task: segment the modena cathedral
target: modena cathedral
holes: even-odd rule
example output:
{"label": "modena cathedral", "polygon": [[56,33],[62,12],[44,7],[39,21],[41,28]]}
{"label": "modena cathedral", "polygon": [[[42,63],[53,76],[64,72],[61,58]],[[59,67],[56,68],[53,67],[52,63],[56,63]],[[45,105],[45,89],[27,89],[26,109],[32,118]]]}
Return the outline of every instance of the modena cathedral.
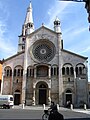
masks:
{"label": "modena cathedral", "polygon": [[3,72],[2,79],[1,94],[8,94],[6,95],[12,94],[14,97],[14,104],[17,105],[24,103],[27,105],[40,105],[44,104],[49,105],[51,101],[53,101],[61,106],[65,106],[68,100],[69,101],[75,106],[78,107],[85,103],[86,104],[88,104],[88,78],[87,59],[89,58],[80,55],[76,53],[71,52],[63,48],[63,44],[62,35],[60,27],[60,21],[57,17],[54,21],[54,30],[52,30],[46,27],[42,24],[42,25],[39,29],[35,30],[34,27],[31,1],[30,4],[27,10],[25,21],[23,25],[22,26],[22,32],[20,36],[19,35],[18,45],[18,49],[16,54],[4,60],[3,65]]}

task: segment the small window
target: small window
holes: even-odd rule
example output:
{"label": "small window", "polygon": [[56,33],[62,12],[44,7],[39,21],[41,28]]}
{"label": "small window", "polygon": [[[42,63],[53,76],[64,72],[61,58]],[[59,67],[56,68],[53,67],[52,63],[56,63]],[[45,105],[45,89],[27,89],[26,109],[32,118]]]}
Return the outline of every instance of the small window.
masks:
{"label": "small window", "polygon": [[22,38],[22,41],[25,42],[25,38]]}
{"label": "small window", "polygon": [[51,68],[51,74],[53,77],[53,68]]}
{"label": "small window", "polygon": [[22,47],[22,50],[26,49],[25,48],[24,44]]}
{"label": "small window", "polygon": [[62,75],[65,75],[65,67],[63,67],[62,70]]}
{"label": "small window", "polygon": [[56,68],[54,68],[54,75],[56,75]]}
{"label": "small window", "polygon": [[9,70],[7,70],[7,76],[9,76]]}
{"label": "small window", "polygon": [[78,67],[76,67],[76,75],[78,75]]}
{"label": "small window", "polygon": [[23,76],[23,69],[21,69],[21,76]]}
{"label": "small window", "polygon": [[18,69],[18,75],[16,76],[20,76],[20,69]]}
{"label": "small window", "polygon": [[73,67],[70,67],[70,72],[72,76],[74,73]]}
{"label": "small window", "polygon": [[82,67],[79,67],[79,73],[82,74]]}
{"label": "small window", "polygon": [[12,76],[12,70],[10,70],[10,76]]}
{"label": "small window", "polygon": [[67,67],[66,70],[67,75],[69,75],[69,67]]}
{"label": "small window", "polygon": [[27,67],[27,78],[29,75],[29,69]]}
{"label": "small window", "polygon": [[16,76],[16,69],[14,69],[14,76]]}
{"label": "small window", "polygon": [[17,78],[16,84],[17,83],[19,82]]}

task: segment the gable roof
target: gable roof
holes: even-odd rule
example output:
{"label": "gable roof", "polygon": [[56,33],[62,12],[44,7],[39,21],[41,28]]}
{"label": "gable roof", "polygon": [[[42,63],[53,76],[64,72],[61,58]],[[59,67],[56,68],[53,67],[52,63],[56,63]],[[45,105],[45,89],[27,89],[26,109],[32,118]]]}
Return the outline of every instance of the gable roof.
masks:
{"label": "gable roof", "polygon": [[72,54],[78,57],[80,57],[86,60],[89,58],[87,57],[85,57],[83,56],[72,52],[64,49],[61,49],[62,52],[66,52],[70,54]]}
{"label": "gable roof", "polygon": [[[31,34],[25,36],[29,36],[32,35],[36,33],[42,29],[46,29],[46,30],[51,32],[55,34],[57,34],[57,32],[53,31],[55,30],[50,29],[43,25],[42,26],[31,33]],[[60,34],[62,34],[61,32]]]}

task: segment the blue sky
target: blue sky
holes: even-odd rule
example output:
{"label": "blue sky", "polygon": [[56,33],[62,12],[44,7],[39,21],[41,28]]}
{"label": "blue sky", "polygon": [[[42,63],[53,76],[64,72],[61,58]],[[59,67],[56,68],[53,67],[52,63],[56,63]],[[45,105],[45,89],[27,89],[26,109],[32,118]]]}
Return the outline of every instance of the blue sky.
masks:
{"label": "blue sky", "polygon": [[[89,24],[87,19],[88,15],[86,10],[85,7],[85,3],[73,2],[61,2],[57,0],[32,0],[33,14],[34,23],[35,29],[40,28],[43,22],[46,27],[53,29],[53,22],[57,15],[61,22],[62,37],[64,42],[64,49],[69,50],[78,54],[88,57],[88,65],[90,68],[90,39]],[[18,37],[21,33],[22,29],[22,25],[24,24],[27,8],[29,6],[30,0],[0,0],[0,59],[7,58],[10,56],[14,55],[17,51],[18,47]],[[90,76],[89,74],[89,78],[90,80]]]}

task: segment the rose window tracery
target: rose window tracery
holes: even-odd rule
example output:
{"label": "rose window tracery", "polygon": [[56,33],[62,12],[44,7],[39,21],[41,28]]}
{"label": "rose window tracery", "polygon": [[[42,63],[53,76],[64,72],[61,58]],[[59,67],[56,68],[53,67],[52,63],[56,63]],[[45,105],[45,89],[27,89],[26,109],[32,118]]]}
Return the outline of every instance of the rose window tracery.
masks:
{"label": "rose window tracery", "polygon": [[42,62],[48,62],[52,60],[54,56],[56,51],[55,48],[54,44],[52,42],[44,40],[41,41],[40,39],[37,43],[36,41],[32,46],[32,54],[34,58],[35,59]]}

